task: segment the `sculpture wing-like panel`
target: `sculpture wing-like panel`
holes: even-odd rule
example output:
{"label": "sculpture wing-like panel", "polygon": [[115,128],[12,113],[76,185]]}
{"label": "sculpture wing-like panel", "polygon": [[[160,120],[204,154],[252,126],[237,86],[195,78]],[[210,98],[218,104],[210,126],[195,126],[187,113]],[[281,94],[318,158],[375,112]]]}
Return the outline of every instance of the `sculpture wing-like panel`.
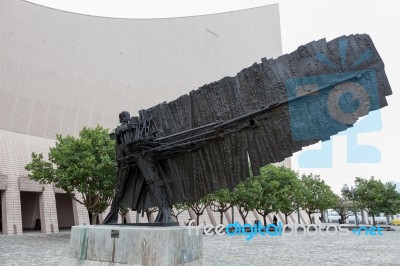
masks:
{"label": "sculpture wing-like panel", "polygon": [[327,139],[353,125],[358,118],[387,105],[385,97],[392,93],[384,70],[384,65],[369,35],[359,35],[343,36],[326,43],[324,39],[301,46],[295,51],[275,59],[265,59],[241,71],[234,77],[226,77],[219,81],[208,84],[171,102],[160,104],[149,109],[158,128],[164,134],[159,140],[158,147],[149,151],[160,164],[165,185],[172,203],[195,200],[211,192],[221,188],[231,188],[248,177],[250,164],[254,174],[259,174],[259,168],[270,163],[280,162],[305,146]]}

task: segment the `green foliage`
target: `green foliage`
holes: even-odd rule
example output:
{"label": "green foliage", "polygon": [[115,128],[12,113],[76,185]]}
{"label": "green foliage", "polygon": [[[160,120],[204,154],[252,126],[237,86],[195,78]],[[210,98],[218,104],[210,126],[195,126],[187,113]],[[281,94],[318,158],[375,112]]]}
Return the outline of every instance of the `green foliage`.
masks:
{"label": "green foliage", "polygon": [[343,221],[348,218],[351,213],[352,212],[355,210],[354,201],[344,196],[340,197],[338,195],[336,202],[336,203],[333,208],[336,212],[337,211],[340,217],[341,221]]}
{"label": "green foliage", "polygon": [[285,216],[285,223],[288,223],[287,219],[290,214],[295,211],[299,209],[302,204],[304,200],[303,187],[298,177],[298,174],[290,169],[282,166],[278,167],[273,166],[273,171],[269,172],[270,179],[274,180],[278,185],[278,187],[275,191],[275,197],[277,201],[277,204],[274,210],[276,212],[282,212]]}
{"label": "green foliage", "polygon": [[356,182],[355,197],[359,204],[361,208],[366,210],[373,218],[373,223],[376,224],[375,220],[375,216],[381,213],[390,214],[394,214],[400,211],[400,193],[397,192],[395,185],[388,183],[384,184],[379,180],[377,180],[373,177],[369,180],[358,177],[356,177]]}
{"label": "green foliage", "polygon": [[196,215],[196,224],[199,225],[199,219],[202,214],[203,214],[205,209],[211,204],[211,200],[212,200],[210,195],[206,195],[198,200],[197,202],[189,202],[185,205],[189,208],[191,208]]}
{"label": "green foliage", "polygon": [[[114,192],[116,171],[114,142],[110,140],[108,131],[99,126],[95,128],[85,128],[80,131],[79,138],[68,136],[64,137],[58,134],[55,147],[50,148],[47,162],[41,154],[32,153],[32,162],[26,165],[25,169],[30,171],[29,177],[34,180],[44,184],[48,184],[52,183],[57,187],[63,189],[77,201],[87,207],[88,211],[92,213],[93,221],[99,213],[103,212],[107,208]],[[82,193],[83,201],[76,198],[73,193]]]}
{"label": "green foliage", "polygon": [[359,203],[361,207],[367,211],[371,215],[379,215],[380,212],[383,212],[384,207],[386,198],[384,194],[385,192],[385,185],[379,180],[374,179],[373,177],[369,180],[358,177],[357,176],[355,181],[357,185],[355,191],[355,196]]}
{"label": "green foliage", "polygon": [[178,218],[179,215],[184,211],[188,209],[188,207],[186,203],[177,203],[173,205],[173,209],[171,209],[171,215],[175,218],[177,222],[179,221]]}
{"label": "green foliage", "polygon": [[239,213],[246,224],[246,219],[249,211],[256,209],[258,198],[260,188],[258,183],[256,182],[254,177],[250,177],[245,181],[239,183],[233,190],[233,205],[237,206]]}
{"label": "green foliage", "polygon": [[223,224],[223,214],[231,207],[231,203],[233,199],[233,193],[227,189],[222,189],[215,192],[210,195],[210,199],[211,203],[210,204],[210,208],[215,212],[219,212],[220,214],[220,224]]}
{"label": "green foliage", "polygon": [[125,207],[121,207],[120,205],[119,210],[119,214],[120,214],[122,218],[122,222],[124,225],[125,221],[125,220],[128,214],[130,209]]}
{"label": "green foliage", "polygon": [[260,175],[254,178],[253,183],[253,191],[255,195],[254,203],[252,205],[256,210],[263,218],[264,225],[266,225],[266,218],[268,214],[278,209],[279,199],[277,196],[277,191],[279,187],[279,181],[277,177],[279,176],[279,169],[273,165],[269,165],[260,169]]}
{"label": "green foliage", "polygon": [[400,194],[396,189],[396,184],[386,183],[385,186],[385,195],[384,193],[385,200],[383,206],[383,212],[387,215],[394,215],[398,213],[400,213]]}
{"label": "green foliage", "polygon": [[303,207],[309,216],[310,222],[314,222],[311,216],[311,214],[323,211],[334,207],[337,203],[338,197],[334,194],[329,185],[325,184],[324,180],[321,180],[318,175],[308,174],[310,175],[303,175],[301,179],[303,186]]}
{"label": "green foliage", "polygon": [[123,217],[124,217],[128,214],[130,209],[125,207],[119,207],[119,214]]}
{"label": "green foliage", "polygon": [[260,175],[252,179],[252,191],[255,195],[253,204],[251,204],[263,218],[264,224],[266,224],[266,216],[272,212],[281,212],[285,214],[285,219],[287,224],[287,218],[291,213],[299,208],[303,200],[302,187],[300,181],[296,172],[282,166],[269,165],[260,169]]}

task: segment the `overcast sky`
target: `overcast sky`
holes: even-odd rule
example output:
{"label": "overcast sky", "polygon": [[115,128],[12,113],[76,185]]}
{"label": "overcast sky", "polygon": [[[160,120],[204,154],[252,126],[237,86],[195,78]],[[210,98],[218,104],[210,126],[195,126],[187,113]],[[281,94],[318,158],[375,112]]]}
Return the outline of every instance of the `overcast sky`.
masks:
{"label": "overcast sky", "polygon": [[[378,125],[377,120],[381,119],[382,128],[357,135],[357,143],[373,146],[380,151],[381,159],[378,163],[347,163],[347,135],[332,136],[332,168],[301,168],[297,162],[302,152],[296,153],[292,160],[292,168],[302,173],[310,173],[319,174],[333,188],[335,192],[339,192],[344,183],[351,185],[355,176],[367,177],[374,176],[385,181],[400,181],[400,169],[397,165],[400,161],[397,157],[400,144],[398,137],[399,133],[400,97],[398,91],[400,83],[399,69],[400,65],[400,39],[398,35],[400,23],[400,5],[398,1],[382,1],[304,0],[298,1],[280,0],[203,0],[199,1],[181,0],[154,0],[149,1],[117,0],[29,0],[32,2],[59,9],[80,13],[100,16],[134,18],[154,18],[198,15],[230,11],[270,4],[279,3],[282,35],[283,53],[290,53],[300,45],[322,38],[332,39],[342,35],[361,33],[368,33],[372,38],[386,66],[386,72],[394,94],[388,97],[389,105],[376,114],[373,123]],[[305,150],[319,149],[322,144],[316,144]],[[357,127],[351,130],[360,131]]]}

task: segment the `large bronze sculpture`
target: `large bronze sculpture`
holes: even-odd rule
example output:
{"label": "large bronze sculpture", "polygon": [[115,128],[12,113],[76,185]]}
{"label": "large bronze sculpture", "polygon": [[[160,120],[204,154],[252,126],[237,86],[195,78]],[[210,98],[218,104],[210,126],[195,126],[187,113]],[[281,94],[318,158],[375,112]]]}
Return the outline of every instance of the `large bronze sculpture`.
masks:
{"label": "large bronze sculpture", "polygon": [[392,93],[384,70],[384,65],[369,36],[363,34],[340,37],[329,42],[324,39],[303,45],[293,52],[274,59],[265,59],[241,71],[234,77],[226,77],[219,81],[205,85],[169,103],[163,103],[139,112],[139,117],[131,117],[127,111],[120,114],[120,125],[112,136],[116,141],[118,172],[116,189],[110,213],[103,223],[117,223],[118,208],[123,205],[137,211],[158,205],[160,211],[155,222],[169,222],[172,203],[194,201],[209,193],[222,188],[231,188],[249,176],[249,165],[253,173],[257,175],[261,166],[281,161],[308,145],[327,139],[353,125],[358,118],[387,105],[385,97]]}

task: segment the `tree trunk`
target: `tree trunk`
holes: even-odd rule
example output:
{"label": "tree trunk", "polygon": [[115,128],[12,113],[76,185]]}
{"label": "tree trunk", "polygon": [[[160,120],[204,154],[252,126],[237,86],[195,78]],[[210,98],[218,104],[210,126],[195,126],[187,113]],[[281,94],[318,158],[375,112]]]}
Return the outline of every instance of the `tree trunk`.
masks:
{"label": "tree trunk", "polygon": [[346,219],[344,214],[342,213],[340,213],[340,215],[341,219],[340,224],[344,224],[345,223],[345,219]]}
{"label": "tree trunk", "polygon": [[265,214],[261,216],[263,216],[264,227],[265,226],[267,226],[266,219],[267,214]]}
{"label": "tree trunk", "polygon": [[94,225],[96,225],[97,221],[97,215],[99,215],[95,212],[91,212],[92,216],[91,218],[92,218],[91,224]]}
{"label": "tree trunk", "polygon": [[297,214],[298,218],[297,216],[298,220],[298,224],[301,224],[301,219],[300,214],[301,216],[300,212],[300,208],[297,208]]}
{"label": "tree trunk", "polygon": [[146,211],[145,211],[148,221],[148,222],[153,223],[154,221],[154,216],[152,215],[155,211],[155,209],[146,209]]}
{"label": "tree trunk", "polygon": [[240,206],[238,209],[239,209],[239,212],[243,220],[244,224],[246,224],[246,221],[247,213],[245,217],[244,212],[246,212],[242,210]]}
{"label": "tree trunk", "polygon": [[310,224],[313,224],[313,220],[312,219],[311,214],[312,213],[308,212],[307,213],[309,217]]}
{"label": "tree trunk", "polygon": [[375,215],[376,214],[372,214],[373,221],[373,225],[376,226]]}
{"label": "tree trunk", "polygon": [[289,214],[285,213],[285,224],[288,224],[288,215]]}
{"label": "tree trunk", "polygon": [[200,214],[196,213],[196,225],[199,226],[199,222]]}
{"label": "tree trunk", "polygon": [[220,224],[223,224],[223,212],[220,212]]}
{"label": "tree trunk", "polygon": [[360,213],[361,211],[361,221],[362,219],[361,223],[363,224],[366,224],[364,212],[361,208]]}

